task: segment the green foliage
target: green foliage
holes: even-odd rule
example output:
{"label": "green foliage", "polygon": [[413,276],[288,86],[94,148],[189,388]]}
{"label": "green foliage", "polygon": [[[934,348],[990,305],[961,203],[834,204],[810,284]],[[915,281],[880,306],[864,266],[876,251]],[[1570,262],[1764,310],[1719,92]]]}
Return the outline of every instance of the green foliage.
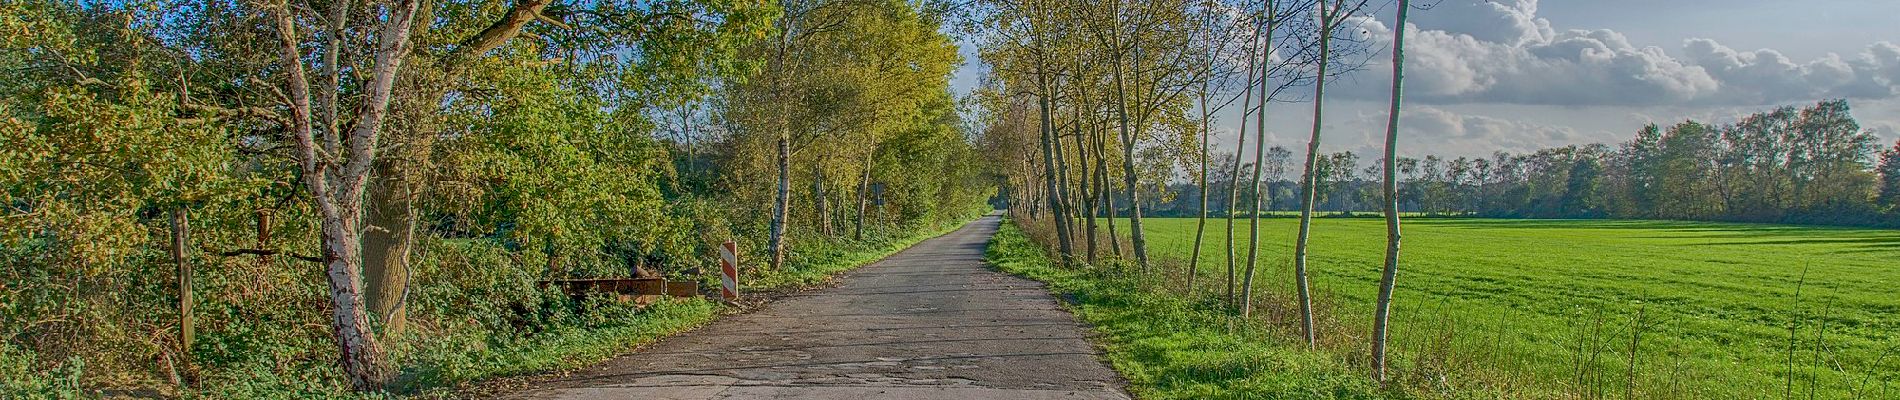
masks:
{"label": "green foliage", "polygon": [[660,187],[671,172],[664,150],[641,128],[618,123],[598,99],[563,88],[562,72],[555,66],[530,64],[505,66],[477,72],[476,77],[496,82],[497,96],[452,107],[451,126],[469,126],[469,134],[440,143],[446,153],[442,204],[446,213],[457,217],[466,234],[499,238],[512,248],[540,252],[539,257],[561,257],[560,267],[582,275],[603,275],[625,271],[610,249],[623,248],[640,258],[672,251],[664,262],[690,261],[692,253],[661,248],[691,241],[681,235],[687,228],[666,213]]}
{"label": "green foliage", "polygon": [[1876,201],[1879,206],[1886,208],[1889,213],[1900,217],[1900,140],[1896,142],[1892,147],[1881,152],[1876,171],[1880,177],[1879,185],[1877,190]]}
{"label": "green foliage", "polygon": [[51,368],[47,368],[37,360],[34,353],[0,342],[0,398],[28,400],[51,399],[75,399],[88,397],[82,389],[81,374],[84,368],[84,361],[77,356],[56,364]]}
{"label": "green foliage", "polygon": [[[792,222],[828,240],[852,234],[859,219],[871,230],[957,220],[963,210],[987,197],[988,183],[981,180],[979,166],[948,89],[948,76],[960,61],[953,41],[938,30],[937,15],[906,2],[812,0],[787,2],[787,7],[806,11],[794,19],[779,20],[777,36],[745,48],[745,58],[763,60],[766,66],[739,84],[727,86],[713,118],[726,122],[733,131],[713,144],[719,151],[719,184],[714,187],[732,208],[761,222],[773,211],[778,175],[776,140],[782,132],[791,137]],[[764,236],[765,224],[741,224],[733,227],[746,236]]]}

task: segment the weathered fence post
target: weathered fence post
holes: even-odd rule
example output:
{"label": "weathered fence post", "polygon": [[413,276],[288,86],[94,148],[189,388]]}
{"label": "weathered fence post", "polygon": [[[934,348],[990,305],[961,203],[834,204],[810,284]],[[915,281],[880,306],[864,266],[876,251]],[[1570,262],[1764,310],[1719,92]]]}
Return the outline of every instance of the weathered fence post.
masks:
{"label": "weathered fence post", "polygon": [[[194,336],[194,317],[192,309],[193,298],[192,279],[192,269],[187,259],[186,249],[189,232],[187,209],[181,206],[172,210],[170,255],[175,263],[177,279],[177,287],[179,295],[180,329],[178,338],[179,344],[180,375],[188,376],[192,362],[190,351]],[[180,378],[181,384],[189,378]]]}

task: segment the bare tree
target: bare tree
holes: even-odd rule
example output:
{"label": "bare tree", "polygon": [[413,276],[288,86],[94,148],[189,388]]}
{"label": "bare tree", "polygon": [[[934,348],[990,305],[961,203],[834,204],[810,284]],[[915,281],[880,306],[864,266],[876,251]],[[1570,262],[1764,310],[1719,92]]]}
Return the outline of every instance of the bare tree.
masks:
{"label": "bare tree", "polygon": [[[1200,74],[1197,104],[1200,112],[1199,166],[1197,187],[1200,191],[1198,213],[1195,235],[1186,282],[1188,293],[1193,294],[1208,216],[1210,157],[1212,115],[1224,109],[1235,101],[1248,97],[1251,93],[1253,74],[1253,51],[1249,41],[1240,49],[1247,58],[1243,62],[1247,79],[1239,83],[1247,89],[1235,96],[1231,96],[1216,104],[1210,104],[1210,97],[1219,92],[1228,90],[1234,76],[1229,59],[1229,45],[1239,40],[1241,35],[1227,34],[1222,32],[1232,32],[1246,22],[1244,18],[1227,18],[1223,16],[1227,10],[1214,1],[1209,0],[1202,3],[1203,19],[1198,31],[1207,34],[1206,40],[1213,42],[1208,49]],[[1231,242],[1229,242],[1229,270],[1231,271]]]}
{"label": "bare tree", "polygon": [[1367,4],[1367,0],[1360,0],[1348,8],[1346,0],[1335,0],[1330,7],[1323,2],[1318,5],[1318,53],[1316,65],[1318,70],[1314,77],[1312,125],[1308,146],[1302,185],[1302,207],[1295,247],[1295,283],[1298,293],[1304,338],[1309,347],[1315,347],[1317,343],[1307,267],[1307,255],[1311,221],[1316,199],[1317,178],[1315,171],[1323,124],[1323,110],[1326,78],[1333,55],[1333,33],[1345,22]]}
{"label": "bare tree", "polygon": [[[1277,176],[1278,168],[1269,168],[1266,157],[1278,154],[1266,148],[1265,106],[1281,99],[1281,93],[1292,88],[1318,81],[1317,77],[1328,72],[1324,70],[1309,75],[1300,61],[1317,47],[1315,42],[1297,40],[1300,32],[1297,26],[1289,28],[1288,23],[1293,16],[1305,14],[1319,4],[1296,0],[1269,0],[1262,5],[1262,56],[1270,60],[1275,53],[1281,55],[1278,61],[1267,63],[1263,72],[1260,90],[1255,92],[1262,111],[1254,114],[1256,142],[1252,176],[1251,191],[1249,247],[1246,266],[1241,283],[1239,307],[1243,317],[1250,316],[1254,278],[1258,263],[1261,202],[1270,197],[1263,193],[1262,174],[1271,171]],[[1284,29],[1293,31],[1283,43],[1275,43],[1272,39],[1276,33]],[[1269,85],[1273,77],[1282,77],[1278,83]]]}
{"label": "bare tree", "polygon": [[[1252,113],[1259,111],[1251,104],[1254,90],[1260,85],[1255,81],[1256,73],[1265,66],[1261,59],[1264,52],[1264,46],[1259,45],[1260,29],[1255,29],[1249,40],[1249,54],[1248,58],[1246,88],[1242,93],[1243,102],[1237,139],[1236,152],[1231,168],[1229,190],[1226,208],[1226,264],[1225,301],[1231,305],[1235,303],[1235,288],[1236,256],[1234,239],[1234,214],[1239,193],[1239,180],[1246,141],[1246,132],[1248,117]],[[1260,74],[1261,81],[1265,80],[1264,74]]]}
{"label": "bare tree", "polygon": [[[1287,100],[1282,95],[1286,90],[1312,83],[1312,76],[1302,69],[1306,66],[1300,60],[1315,49],[1311,41],[1288,40],[1278,44],[1270,42],[1274,31],[1285,29],[1284,21],[1290,16],[1297,15],[1311,9],[1313,2],[1304,0],[1270,0],[1262,4],[1262,10],[1253,17],[1254,21],[1252,52],[1258,79],[1249,79],[1249,89],[1246,93],[1243,109],[1235,159],[1230,172],[1234,178],[1229,190],[1227,239],[1228,243],[1227,302],[1240,308],[1243,315],[1247,315],[1251,302],[1252,273],[1258,257],[1258,227],[1259,201],[1265,199],[1258,184],[1263,169],[1278,176],[1278,170],[1260,163],[1261,154],[1255,154],[1255,162],[1251,164],[1253,179],[1249,193],[1256,203],[1249,208],[1253,217],[1250,222],[1250,235],[1245,278],[1239,282],[1234,279],[1238,262],[1234,241],[1234,218],[1242,192],[1240,190],[1242,169],[1246,144],[1248,117],[1254,117],[1259,123],[1255,125],[1256,147],[1263,147],[1265,139],[1264,115],[1268,103]],[[1240,287],[1240,296],[1236,297],[1236,282]],[[1278,156],[1274,151],[1268,151],[1266,156]],[[1251,104],[1256,99],[1260,100],[1258,104]]]}
{"label": "bare tree", "polygon": [[[1254,162],[1250,183],[1253,200],[1250,205],[1249,253],[1241,285],[1240,315],[1243,319],[1251,316],[1252,285],[1256,269],[1259,243],[1259,230],[1261,187],[1260,182],[1265,151],[1265,123],[1266,105],[1269,99],[1269,91],[1264,86],[1258,93],[1258,100],[1262,107],[1261,111],[1255,114],[1256,122],[1256,134]],[[1279,3],[1274,0],[1267,0],[1263,5],[1262,14],[1263,22],[1261,46],[1264,54],[1270,56],[1275,32],[1279,27],[1282,20],[1277,7]],[[1263,86],[1267,79],[1263,79]]]}
{"label": "bare tree", "polygon": [[1405,28],[1410,0],[1398,0],[1392,55],[1392,85],[1386,133],[1383,177],[1384,207],[1387,230],[1387,243],[1382,277],[1376,307],[1372,341],[1372,377],[1374,381],[1383,383],[1386,379],[1385,370],[1387,360],[1386,356],[1391,300],[1395,287],[1400,249],[1401,231],[1397,193],[1397,158],[1396,153],[1402,92]]}

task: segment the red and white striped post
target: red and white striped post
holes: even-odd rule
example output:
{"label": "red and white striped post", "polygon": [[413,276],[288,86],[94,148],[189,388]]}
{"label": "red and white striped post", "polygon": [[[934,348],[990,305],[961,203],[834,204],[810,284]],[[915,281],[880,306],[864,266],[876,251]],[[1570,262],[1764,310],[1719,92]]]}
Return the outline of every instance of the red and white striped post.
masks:
{"label": "red and white striped post", "polygon": [[726,301],[738,300],[738,260],[735,242],[729,240],[722,243],[719,248],[721,263],[722,296]]}

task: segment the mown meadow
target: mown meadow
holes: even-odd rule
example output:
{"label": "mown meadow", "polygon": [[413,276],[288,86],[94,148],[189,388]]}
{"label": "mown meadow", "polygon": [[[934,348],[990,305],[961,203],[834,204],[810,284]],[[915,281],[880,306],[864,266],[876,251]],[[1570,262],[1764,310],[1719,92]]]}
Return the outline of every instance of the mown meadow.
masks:
{"label": "mown meadow", "polygon": [[[1438,397],[1727,399],[1732,398],[1900,399],[1900,299],[1893,288],[1900,280],[1900,231],[1775,225],[1648,221],[1417,218],[1406,221],[1404,249],[1394,315],[1395,374],[1412,393]],[[1350,365],[1363,365],[1385,238],[1383,220],[1366,218],[1321,218],[1314,221],[1310,266],[1320,323],[1321,349]],[[1298,336],[1291,268],[1296,218],[1266,218],[1262,220],[1253,320],[1239,325],[1262,325],[1270,342]],[[1151,252],[1166,275],[1165,293],[1180,297],[1193,240],[1194,219],[1147,219]],[[1209,220],[1193,300],[1198,307],[1221,310],[1226,272],[1225,221]],[[1238,260],[1244,270],[1248,224],[1237,220]]]}

